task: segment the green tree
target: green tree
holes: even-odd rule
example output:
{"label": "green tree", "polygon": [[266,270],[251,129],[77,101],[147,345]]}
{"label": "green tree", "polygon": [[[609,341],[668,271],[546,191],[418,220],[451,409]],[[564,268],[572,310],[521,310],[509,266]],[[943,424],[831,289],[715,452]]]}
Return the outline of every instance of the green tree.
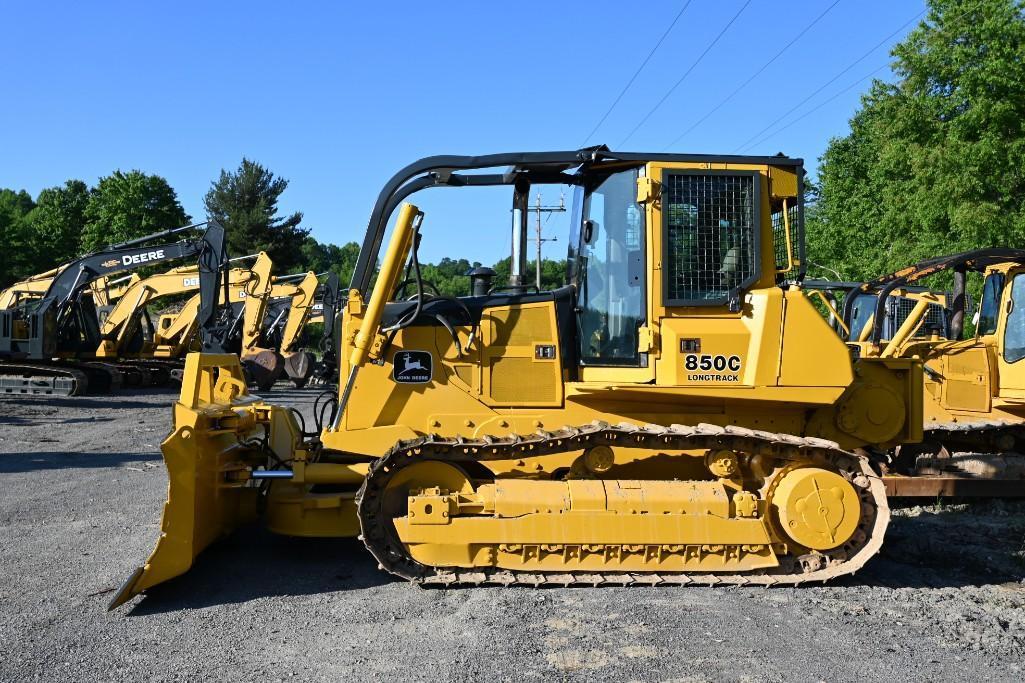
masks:
{"label": "green tree", "polygon": [[849,135],[832,140],[820,163],[821,196],[808,216],[810,259],[836,269],[848,277],[868,278],[922,259],[973,248],[1018,245],[1025,237],[1025,37],[1025,5],[1019,0],[929,0],[929,17],[893,50],[898,83],[874,82],[852,120]]}
{"label": "green tree", "polygon": [[[542,290],[547,291],[556,289],[566,284],[566,261],[542,258]],[[506,287],[509,282],[511,258],[507,256],[493,266],[497,273],[494,281],[496,287]],[[536,283],[536,261],[528,261],[526,272],[528,276],[527,283],[532,286]]]}
{"label": "green tree", "polygon": [[0,287],[5,287],[34,273],[33,267],[36,259],[31,238],[31,232],[27,218],[35,205],[30,195],[25,190],[17,191],[6,189],[0,189],[0,242],[3,246],[0,250]]}
{"label": "green tree", "polygon": [[265,250],[274,261],[276,272],[288,272],[303,263],[303,248],[309,231],[299,227],[303,216],[300,211],[285,217],[278,217],[278,200],[288,185],[288,181],[275,175],[260,164],[244,158],[235,172],[222,170],[217,181],[212,183],[204,201],[208,216],[221,222],[226,228],[230,253],[239,255]]}
{"label": "green tree", "polygon": [[82,252],[96,251],[114,243],[156,232],[186,225],[190,219],[179,202],[175,192],[164,178],[134,170],[127,173],[118,170],[109,176],[101,178],[96,187],[91,193],[84,212],[86,222],[82,232],[80,247]]}
{"label": "green tree", "polygon": [[86,210],[90,197],[90,191],[87,185],[79,180],[69,180],[61,187],[48,188],[41,191],[36,201],[36,205],[27,218],[37,264],[36,271],[42,271],[75,258],[78,254],[81,237],[86,225]]}
{"label": "green tree", "polygon": [[[445,257],[437,264],[421,263],[421,276],[423,280],[435,286],[440,294],[448,296],[464,296],[469,294],[469,279],[467,275],[472,268],[479,264],[472,264],[466,259],[453,259]],[[415,291],[415,286],[411,285],[405,289],[408,295],[412,295]],[[428,294],[432,291],[428,288]]]}
{"label": "green tree", "polygon": [[350,242],[340,246],[333,244],[319,242],[311,236],[307,236],[303,243],[301,251],[302,257],[300,266],[304,270],[311,270],[317,273],[335,272],[339,277],[340,285],[343,289],[348,286],[358,257],[360,247],[356,242]]}

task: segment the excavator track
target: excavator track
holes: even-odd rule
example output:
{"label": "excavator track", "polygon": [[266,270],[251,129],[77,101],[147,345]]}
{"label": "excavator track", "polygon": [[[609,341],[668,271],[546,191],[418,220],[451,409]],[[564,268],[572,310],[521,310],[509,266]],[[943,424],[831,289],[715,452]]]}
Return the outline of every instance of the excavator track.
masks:
{"label": "excavator track", "polygon": [[146,382],[145,386],[164,386],[169,383],[174,376],[176,370],[179,376],[183,364],[178,362],[170,361],[143,359],[121,359],[118,363],[119,367],[123,366],[133,368],[137,368],[147,373]]}
{"label": "excavator track", "polygon": [[[472,439],[431,436],[400,442],[372,465],[356,497],[362,540],[384,570],[415,583],[449,585],[458,584],[531,585],[683,585],[688,584],[789,585],[828,580],[856,572],[880,549],[890,516],[883,483],[863,456],[840,449],[836,443],[817,438],[793,436],[731,426],[723,427],[707,424],[666,426],[594,423],[585,426],[532,434]],[[782,555],[779,566],[740,573],[545,571],[534,572],[491,567],[463,568],[426,566],[413,559],[396,535],[394,528],[382,507],[388,482],[406,466],[432,459],[456,465],[543,456],[590,448],[595,446],[671,450],[729,449],[742,453],[766,455],[781,463],[808,463],[838,472],[850,483],[860,499],[861,513],[857,528],[846,543],[834,549],[795,557]],[[777,476],[766,492],[768,499],[781,478]],[[659,552],[664,546],[652,546],[649,551]]]}
{"label": "excavator track", "polygon": [[2,362],[0,366],[0,394],[9,395],[79,396],[86,393],[89,385],[86,373],[79,369],[54,365],[14,363]]}
{"label": "excavator track", "polygon": [[103,394],[118,390],[125,385],[125,377],[115,364],[98,361],[62,361],[59,366],[65,368],[72,368],[85,373],[89,379],[88,390],[90,394]]}

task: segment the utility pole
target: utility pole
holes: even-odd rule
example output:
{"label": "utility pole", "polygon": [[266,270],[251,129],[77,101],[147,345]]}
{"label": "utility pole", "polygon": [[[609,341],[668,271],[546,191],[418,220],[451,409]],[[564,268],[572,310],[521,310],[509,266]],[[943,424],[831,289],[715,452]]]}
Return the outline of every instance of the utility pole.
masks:
{"label": "utility pole", "polygon": [[542,288],[542,243],[549,241],[556,242],[558,237],[546,238],[542,238],[542,222],[541,217],[543,213],[548,214],[565,212],[564,194],[560,195],[560,204],[557,206],[543,206],[541,192],[539,191],[536,198],[536,205],[529,210],[536,213],[536,285],[539,292]]}

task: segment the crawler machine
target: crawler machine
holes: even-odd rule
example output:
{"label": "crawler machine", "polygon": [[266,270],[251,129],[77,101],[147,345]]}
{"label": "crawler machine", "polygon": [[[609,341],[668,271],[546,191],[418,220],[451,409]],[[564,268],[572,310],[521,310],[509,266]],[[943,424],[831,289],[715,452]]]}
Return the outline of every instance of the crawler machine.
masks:
{"label": "crawler machine", "polygon": [[[803,263],[802,162],[788,158],[619,153],[601,147],[577,151],[429,157],[405,168],[387,183],[377,200],[339,319],[340,383],[336,409],[309,435],[291,411],[248,395],[237,358],[195,353],[187,358],[183,388],[163,451],[171,482],[161,537],[152,555],[115,596],[111,607],[190,568],[196,554],[237,525],[258,517],[274,532],[303,536],[359,536],[384,570],[413,582],[440,584],[790,584],[831,579],[858,570],[880,548],[890,515],[883,485],[862,446],[885,448],[921,438],[921,364],[913,359],[855,359],[797,286]],[[510,186],[512,193],[512,276],[501,293],[455,298],[429,294],[416,257],[425,216],[406,198],[428,187]],[[566,287],[533,292],[526,272],[528,197],[533,185],[570,185],[576,190]],[[373,289],[371,284],[390,216],[397,215]]]}
{"label": "crawler machine", "polygon": [[[102,393],[120,382],[121,369],[115,365],[77,361],[82,355],[93,356],[100,345],[99,320],[91,291],[97,281],[107,282],[110,276],[173,260],[188,258],[198,258],[201,281],[205,271],[222,269],[224,256],[224,232],[219,224],[214,222],[187,226],[134,239],[79,258],[54,272],[42,292],[0,312],[0,392],[19,394],[81,394],[88,388]],[[174,242],[160,242],[183,233],[193,234]],[[142,374],[138,368],[125,365],[124,370]]]}
{"label": "crawler machine", "polygon": [[[861,285],[844,308],[844,317],[863,330],[850,343],[863,358],[921,358],[924,363],[924,442],[898,446],[884,480],[891,495],[907,497],[1025,497],[1025,285],[1025,250],[999,248],[973,251],[928,260]],[[912,284],[942,272],[952,273],[954,286],[949,298],[947,333],[940,334],[936,295],[922,295],[895,330],[885,324],[894,293],[906,291]],[[968,276],[984,278],[974,335],[962,340],[966,310]]]}
{"label": "crawler machine", "polygon": [[[876,294],[860,290],[864,283],[814,280],[805,280],[802,287],[811,299],[818,301],[829,322],[846,341],[862,342],[867,340],[870,334],[877,301]],[[890,339],[913,311],[917,302],[925,300],[927,304],[924,317],[916,329],[915,336],[936,336],[946,339],[950,338],[954,313],[949,305],[954,299],[952,292],[941,292],[922,287],[903,286],[891,291],[883,310],[884,317],[881,333],[884,339]],[[848,306],[848,297],[855,298]],[[849,320],[843,317],[846,310]]]}

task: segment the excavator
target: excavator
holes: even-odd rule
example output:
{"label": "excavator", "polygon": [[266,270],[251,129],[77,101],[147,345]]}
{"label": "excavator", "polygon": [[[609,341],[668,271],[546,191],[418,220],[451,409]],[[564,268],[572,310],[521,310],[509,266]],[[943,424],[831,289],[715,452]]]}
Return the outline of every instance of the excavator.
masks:
{"label": "excavator", "polygon": [[[235,267],[228,270],[225,289],[217,295],[218,306],[223,307],[230,320],[222,342],[225,348],[239,355],[250,381],[264,390],[270,388],[283,371],[283,362],[274,350],[261,345],[262,326],[273,291],[273,262],[265,252],[260,252],[251,266],[244,268]],[[139,356],[152,359],[180,359],[196,346],[202,298],[201,292],[187,300],[178,312],[161,315],[152,330],[152,340],[143,343]],[[121,328],[119,321],[128,320],[132,310],[127,305],[123,312],[112,313],[112,320],[106,328],[116,341],[128,328]],[[193,275],[186,274],[187,284],[172,284],[170,288],[180,293],[197,290],[199,286]],[[180,379],[180,370],[174,370],[173,377]],[[248,256],[231,259],[235,261],[253,258]],[[109,352],[101,349],[100,356]]]}
{"label": "excavator", "polygon": [[315,358],[311,353],[300,347],[302,333],[313,316],[316,296],[320,288],[318,276],[312,272],[275,278],[263,334],[264,344],[277,350],[282,359],[284,372],[295,388],[303,388],[313,375]]}
{"label": "excavator", "polygon": [[339,296],[340,280],[336,272],[328,272],[326,277],[320,288],[307,325],[321,324],[319,347],[320,355],[319,360],[314,363],[311,380],[320,385],[338,384],[338,365],[337,358],[338,346],[336,338],[336,319],[339,312],[339,304],[341,300]]}
{"label": "excavator", "polygon": [[[0,310],[0,392],[13,394],[79,395],[89,390],[101,393],[118,386],[125,375],[145,378],[149,375],[139,367],[76,359],[92,353],[100,346],[98,315],[93,297],[89,295],[95,283],[120,273],[179,259],[194,258],[199,262],[199,277],[202,282],[207,271],[222,269],[225,256],[223,228],[215,222],[186,226],[137,238],[79,258],[53,272],[41,294],[24,299],[11,308]],[[158,242],[185,233],[194,235],[175,242]]]}
{"label": "excavator", "polygon": [[[0,310],[15,308],[42,297],[54,279],[66,266],[62,266],[34,276],[14,284],[0,292]],[[139,280],[139,275],[134,273],[125,277],[112,279],[105,277],[99,278],[91,283],[89,289],[98,312],[110,307],[125,293],[130,286]]]}
{"label": "excavator", "polygon": [[[408,165],[386,183],[375,203],[349,289],[339,307],[337,344],[340,379],[336,402],[310,432],[292,410],[249,395],[240,363],[233,355],[189,354],[171,433],[161,445],[170,485],[157,548],[114,596],[110,608],[190,569],[198,553],[241,524],[259,520],[275,533],[308,537],[359,537],[383,570],[420,585],[793,585],[855,573],[880,549],[890,517],[885,488],[867,448],[885,449],[922,439],[922,363],[914,358],[855,358],[804,295],[803,162],[789,157],[625,153],[595,147],[572,151],[429,157]],[[511,189],[511,276],[507,287],[471,282],[475,296],[443,297],[423,278],[417,253],[428,223],[410,195],[434,187]],[[526,264],[530,191],[540,185],[570,186],[574,193],[566,284],[550,292],[533,290]],[[381,258],[387,226],[395,222]]]}
{"label": "excavator", "polygon": [[[884,481],[892,497],[1025,497],[1025,361],[1025,250],[996,248],[965,252],[928,260],[858,285],[845,302],[842,317],[858,332],[848,340],[855,352],[863,358],[918,358],[923,361],[924,401],[924,441],[897,446],[886,466]],[[940,273],[953,273],[953,290],[944,298],[930,293],[920,294],[896,328],[887,324],[888,310],[894,308],[893,299],[913,289],[913,284]],[[962,339],[968,309],[968,276],[982,278],[982,298],[976,316],[975,334]],[[936,314],[940,306],[946,312],[942,318]]]}
{"label": "excavator", "polygon": [[[197,295],[184,305],[190,322],[176,325],[176,316],[168,316],[166,326],[154,325],[150,318],[149,307],[161,301],[199,291],[198,267],[193,265],[174,268],[164,273],[155,274],[143,280],[135,278],[100,324],[100,344],[91,356],[100,359],[120,359],[121,363],[137,364],[163,374],[168,378],[180,379],[183,356],[195,339],[199,303]],[[258,273],[269,273],[272,265],[267,254],[262,253],[228,259],[227,265],[255,259],[252,267],[232,267],[227,272],[227,290],[230,302],[245,302],[246,288],[259,283]],[[224,291],[219,295],[219,304],[224,305]],[[163,336],[157,331],[159,327],[168,336]]]}

